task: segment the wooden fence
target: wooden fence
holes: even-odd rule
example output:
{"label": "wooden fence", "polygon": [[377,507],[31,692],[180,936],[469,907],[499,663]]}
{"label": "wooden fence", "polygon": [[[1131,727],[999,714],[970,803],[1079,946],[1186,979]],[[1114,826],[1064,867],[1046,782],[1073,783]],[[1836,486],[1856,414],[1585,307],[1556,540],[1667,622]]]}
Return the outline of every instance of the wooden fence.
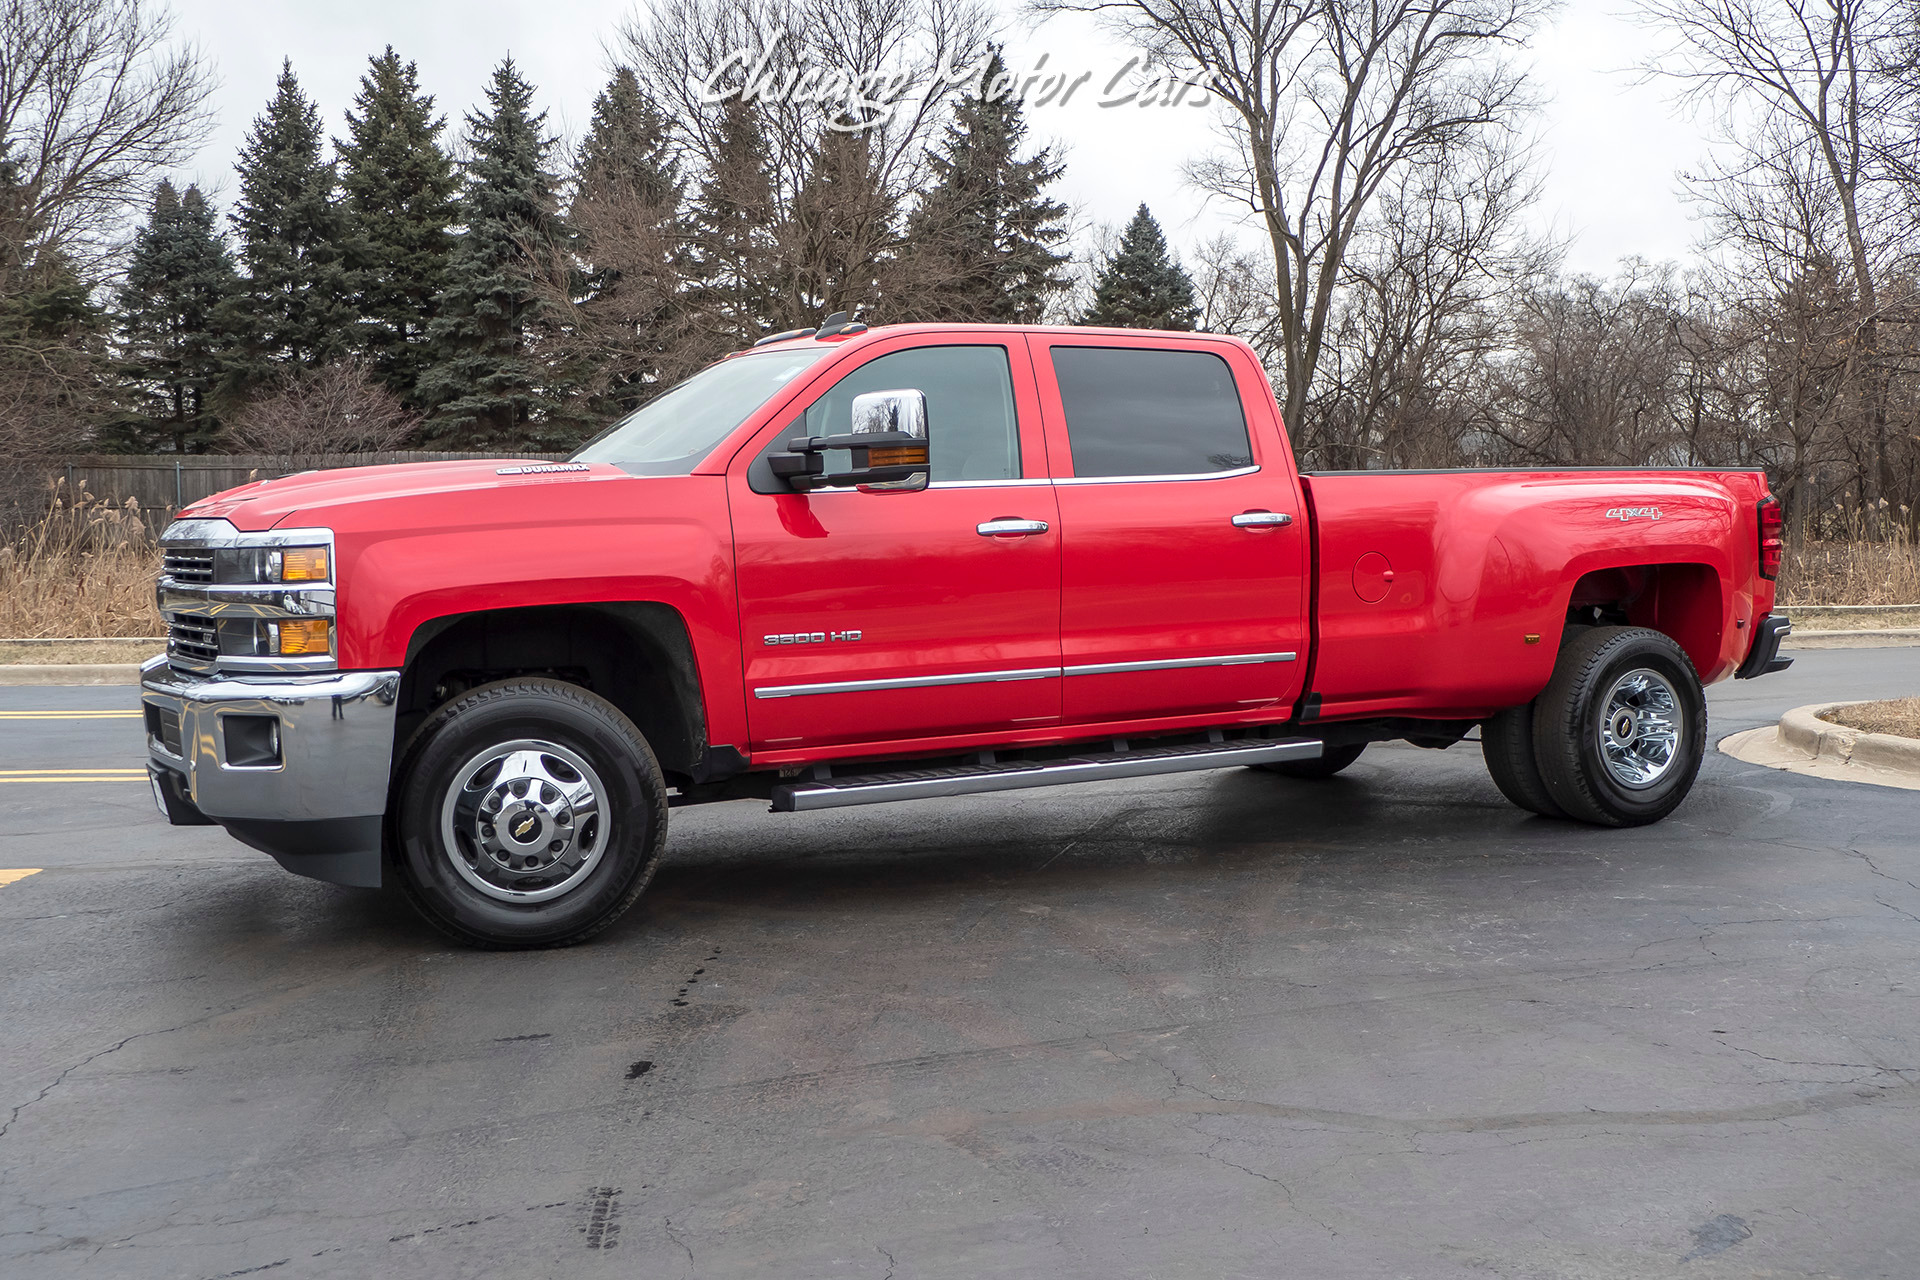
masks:
{"label": "wooden fence", "polygon": [[394,451],[388,452],[290,457],[264,455],[92,455],[44,459],[34,468],[45,474],[41,485],[14,483],[15,518],[32,518],[44,504],[48,486],[64,484],[68,493],[83,492],[120,503],[136,498],[151,528],[158,532],[179,508],[238,485],[308,470],[403,463],[508,457],[535,460],[560,460],[563,454]]}

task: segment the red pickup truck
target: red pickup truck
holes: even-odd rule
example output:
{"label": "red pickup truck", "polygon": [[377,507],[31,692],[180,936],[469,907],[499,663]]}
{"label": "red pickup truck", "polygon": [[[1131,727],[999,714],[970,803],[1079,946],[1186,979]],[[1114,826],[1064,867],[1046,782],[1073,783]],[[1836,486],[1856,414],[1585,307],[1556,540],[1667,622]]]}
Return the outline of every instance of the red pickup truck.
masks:
{"label": "red pickup truck", "polygon": [[1491,776],[1514,803],[1546,816],[1614,826],[1658,821],[1688,794],[1707,741],[1702,684],[1777,670],[1786,620],[1771,613],[1781,552],[1779,510],[1757,470],[1583,469],[1299,474],[1263,367],[1247,344],[1217,336],[1103,329],[859,325],[840,318],[727,357],[614,425],[567,462],[463,461],[310,473],[250,485],[193,505],[166,533],[158,597],[169,648],[142,669],[155,798],[172,823],[215,823],[299,873],[354,886],[394,881],[441,930],[478,945],[531,946],[575,942],[609,925],[638,899],[662,855],[670,806],[757,796],[787,811],[1244,765],[1302,778],[1334,775],[1376,740],[1445,748],[1477,729]]}

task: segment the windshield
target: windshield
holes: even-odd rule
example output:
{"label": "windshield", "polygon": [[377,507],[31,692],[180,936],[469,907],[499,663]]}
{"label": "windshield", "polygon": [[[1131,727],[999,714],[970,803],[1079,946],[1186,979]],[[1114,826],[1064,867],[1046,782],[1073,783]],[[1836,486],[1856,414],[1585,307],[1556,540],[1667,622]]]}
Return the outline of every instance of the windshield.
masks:
{"label": "windshield", "polygon": [[637,476],[687,475],[729,434],[806,368],[835,348],[826,344],[739,356],[711,366],[624,417],[580,449],[571,461],[609,463]]}

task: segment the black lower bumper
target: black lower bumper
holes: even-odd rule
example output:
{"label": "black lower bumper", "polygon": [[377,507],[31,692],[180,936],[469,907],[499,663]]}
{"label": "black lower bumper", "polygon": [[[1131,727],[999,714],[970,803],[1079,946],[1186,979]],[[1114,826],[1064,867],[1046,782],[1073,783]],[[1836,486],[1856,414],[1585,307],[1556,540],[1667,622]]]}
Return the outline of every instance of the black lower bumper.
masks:
{"label": "black lower bumper", "polygon": [[285,821],[281,820],[213,818],[200,811],[190,796],[185,776],[177,770],[149,762],[149,772],[156,802],[163,817],[174,826],[221,825],[233,838],[273,857],[282,868],[296,874],[345,886],[375,888],[382,887],[382,820],[380,816]]}
{"label": "black lower bumper", "polygon": [[1792,665],[1794,658],[1778,656],[1781,642],[1792,630],[1790,619],[1784,616],[1769,614],[1756,625],[1753,643],[1748,655],[1736,672],[1736,679],[1750,679],[1784,670]]}
{"label": "black lower bumper", "polygon": [[383,818],[377,816],[293,821],[230,819],[220,821],[230,836],[273,857],[283,869],[299,875],[344,886],[378,888],[382,885],[383,856],[381,847]]}

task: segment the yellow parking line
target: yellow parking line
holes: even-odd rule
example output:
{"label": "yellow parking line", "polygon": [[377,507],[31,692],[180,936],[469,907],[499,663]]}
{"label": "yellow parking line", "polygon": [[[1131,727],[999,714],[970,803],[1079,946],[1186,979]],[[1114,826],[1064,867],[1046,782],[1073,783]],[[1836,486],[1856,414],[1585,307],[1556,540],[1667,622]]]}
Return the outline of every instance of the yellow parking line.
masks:
{"label": "yellow parking line", "polygon": [[26,868],[24,869],[0,869],[0,886],[4,886],[38,873],[42,869],[36,868]]}
{"label": "yellow parking line", "polygon": [[0,711],[0,720],[116,719],[139,718],[144,713],[136,710],[96,710],[62,711],[29,710],[25,711]]}

